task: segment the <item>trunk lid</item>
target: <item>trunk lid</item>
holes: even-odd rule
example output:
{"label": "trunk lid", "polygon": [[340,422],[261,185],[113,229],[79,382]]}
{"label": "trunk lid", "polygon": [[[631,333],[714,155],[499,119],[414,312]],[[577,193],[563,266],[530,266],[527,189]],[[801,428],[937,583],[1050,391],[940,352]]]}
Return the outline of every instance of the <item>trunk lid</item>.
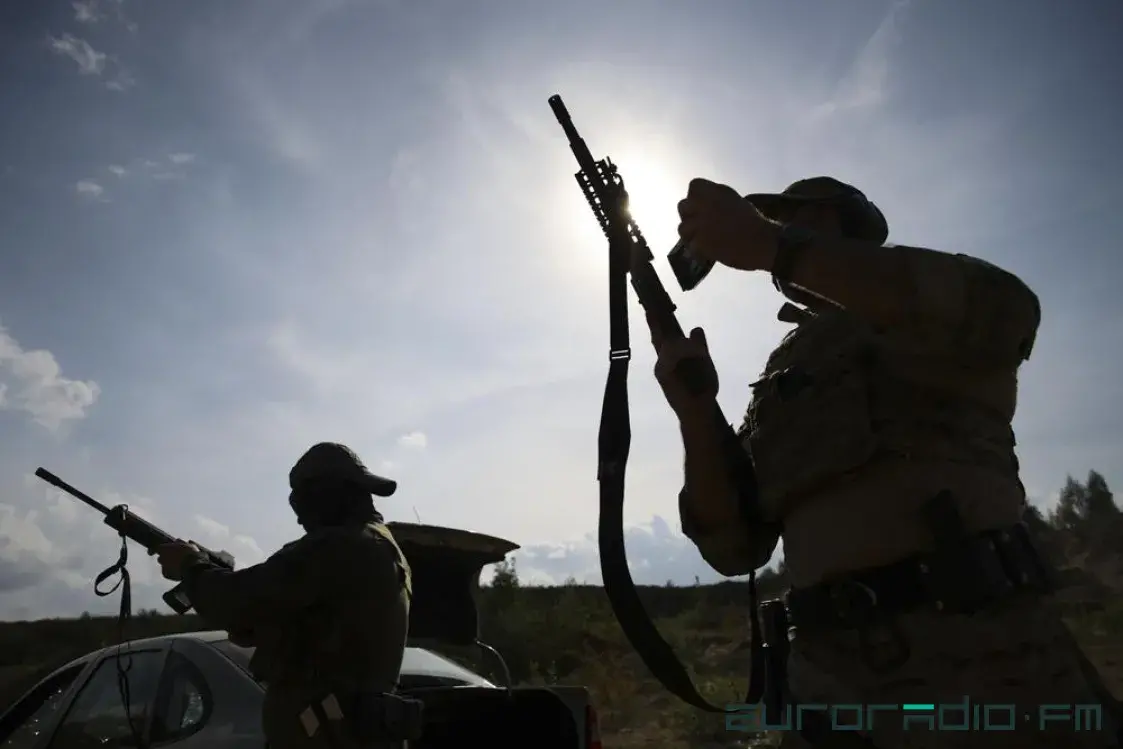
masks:
{"label": "trunk lid", "polygon": [[420,644],[437,643],[462,646],[475,644],[479,633],[477,599],[480,575],[484,566],[502,561],[511,552],[519,548],[517,544],[505,539],[465,530],[411,523],[389,522],[388,526],[409,562],[412,573],[413,597],[410,614],[410,641]]}

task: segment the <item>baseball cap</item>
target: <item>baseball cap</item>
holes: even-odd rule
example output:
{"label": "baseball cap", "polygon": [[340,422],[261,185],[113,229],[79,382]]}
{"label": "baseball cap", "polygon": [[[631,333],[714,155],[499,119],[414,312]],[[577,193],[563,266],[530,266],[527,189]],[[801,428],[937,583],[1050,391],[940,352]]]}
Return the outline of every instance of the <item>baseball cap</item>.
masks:
{"label": "baseball cap", "polygon": [[835,204],[843,214],[843,221],[849,237],[880,243],[884,243],[888,236],[888,224],[882,212],[858,188],[827,176],[819,176],[793,182],[780,194],[759,193],[745,196],[759,211],[772,220],[781,220],[786,211],[801,204],[812,202],[827,202]]}
{"label": "baseball cap", "polygon": [[302,455],[292,468],[289,475],[290,488],[294,489],[299,485],[311,480],[322,479],[331,479],[355,484],[369,490],[372,494],[382,497],[389,497],[396,491],[397,485],[395,481],[371,473],[356,454],[350,448],[338,443],[323,442],[314,445]]}

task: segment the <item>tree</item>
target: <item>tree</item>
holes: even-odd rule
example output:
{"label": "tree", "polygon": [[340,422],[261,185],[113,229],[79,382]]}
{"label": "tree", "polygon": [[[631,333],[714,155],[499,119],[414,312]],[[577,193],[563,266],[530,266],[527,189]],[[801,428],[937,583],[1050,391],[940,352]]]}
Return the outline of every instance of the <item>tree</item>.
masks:
{"label": "tree", "polygon": [[1026,502],[1024,510],[1024,519],[1029,529],[1035,534],[1044,534],[1050,530],[1049,522],[1038,507]]}
{"label": "tree", "polygon": [[1065,485],[1061,491],[1057,505],[1049,514],[1049,524],[1057,529],[1068,531],[1084,542],[1103,537],[1104,532],[1111,534],[1116,526],[1118,518],[1123,514],[1114,502],[1114,497],[1103,476],[1095,471],[1090,471],[1086,482],[1082,483],[1068,476]]}
{"label": "tree", "polygon": [[1082,524],[1082,511],[1086,504],[1087,489],[1069,475],[1064,486],[1061,490],[1057,505],[1049,514],[1049,523],[1056,529],[1077,532]]}
{"label": "tree", "polygon": [[1082,515],[1087,522],[1097,523],[1112,520],[1121,513],[1115,502],[1113,495],[1102,475],[1093,470],[1089,472],[1085,487],[1084,505]]}
{"label": "tree", "polygon": [[516,566],[516,562],[513,558],[509,560],[503,560],[495,565],[495,571],[491,583],[491,587],[497,589],[512,589],[520,587]]}

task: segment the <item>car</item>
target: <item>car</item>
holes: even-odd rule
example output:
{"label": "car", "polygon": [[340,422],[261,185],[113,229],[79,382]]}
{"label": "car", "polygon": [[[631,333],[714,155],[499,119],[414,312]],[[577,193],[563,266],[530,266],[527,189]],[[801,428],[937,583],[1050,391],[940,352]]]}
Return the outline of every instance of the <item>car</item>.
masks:
{"label": "car", "polygon": [[[260,723],[264,687],[248,671],[253,649],[232,643],[224,631],[200,631],[141,639],[100,649],[64,665],[40,681],[0,715],[0,749],[74,749],[137,746],[134,726],[142,747],[186,749],[264,749],[265,742]],[[599,749],[595,712],[583,687],[512,687],[497,684],[427,648],[421,643],[478,644],[475,592],[483,565],[500,561],[517,546],[505,540],[457,529],[396,523],[390,525],[413,569],[414,598],[409,636],[398,691],[425,703],[424,735],[410,747],[434,749],[486,742],[493,749],[536,747],[566,749]]]}

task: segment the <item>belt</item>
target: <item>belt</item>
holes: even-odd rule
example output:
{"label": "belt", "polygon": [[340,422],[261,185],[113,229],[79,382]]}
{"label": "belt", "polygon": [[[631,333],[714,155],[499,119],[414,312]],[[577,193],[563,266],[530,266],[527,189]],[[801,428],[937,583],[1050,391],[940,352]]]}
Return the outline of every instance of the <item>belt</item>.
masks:
{"label": "belt", "polygon": [[792,626],[805,630],[852,629],[863,627],[888,615],[928,607],[944,613],[970,614],[1012,594],[1029,590],[1045,592],[1052,587],[1049,567],[1034,547],[1024,522],[1010,528],[968,536],[933,553],[918,555],[881,567],[860,571],[847,576],[787,592],[785,600]]}

